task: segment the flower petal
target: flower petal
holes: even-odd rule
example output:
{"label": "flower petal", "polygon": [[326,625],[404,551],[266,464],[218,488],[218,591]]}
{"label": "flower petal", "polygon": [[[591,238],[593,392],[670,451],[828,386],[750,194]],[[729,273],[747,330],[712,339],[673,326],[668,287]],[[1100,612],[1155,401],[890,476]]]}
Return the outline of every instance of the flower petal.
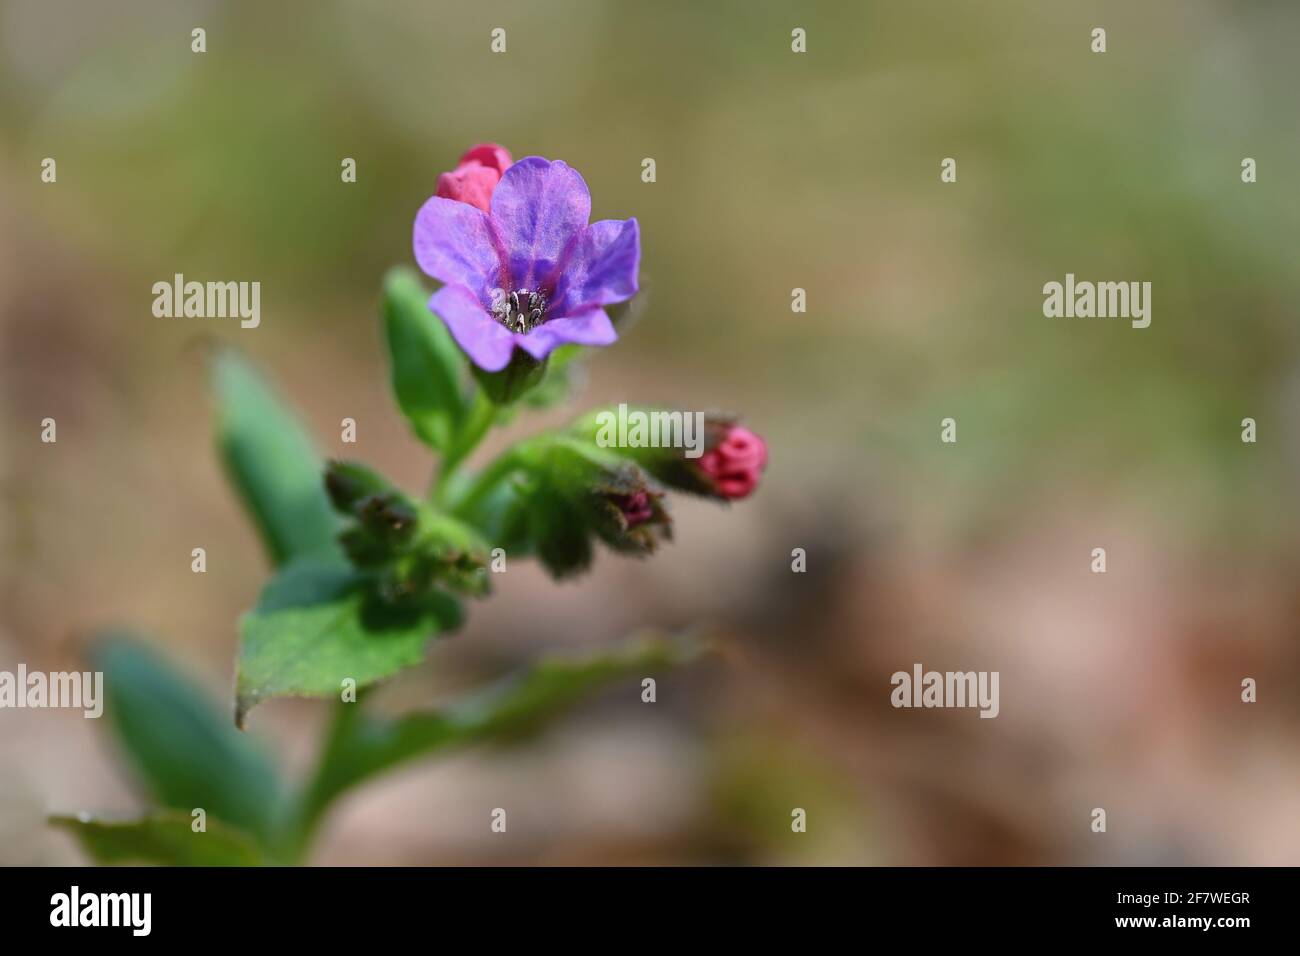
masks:
{"label": "flower petal", "polygon": [[429,306],[442,320],[459,346],[478,367],[490,372],[498,371],[509,364],[514,345],[514,336],[485,310],[475,294],[463,286],[447,285],[435,292],[429,302]]}
{"label": "flower petal", "polygon": [[474,146],[461,156],[459,161],[460,165],[475,163],[494,169],[499,173],[503,173],[512,163],[512,159],[508,150],[496,143],[485,143]]}
{"label": "flower petal", "polygon": [[426,273],[448,285],[461,285],[473,291],[481,298],[487,293],[483,290],[501,286],[501,258],[497,239],[488,216],[473,205],[435,196],[426,201],[419,211],[414,224],[413,244],[416,261]]}
{"label": "flower petal", "polygon": [[602,308],[593,308],[577,315],[550,320],[543,326],[564,343],[592,346],[602,346],[609,345],[617,341],[617,334],[609,317]]}
{"label": "flower petal", "polygon": [[573,344],[591,346],[603,346],[611,344],[617,340],[617,334],[611,321],[603,309],[596,308],[577,315],[548,321],[527,335],[514,334],[514,342],[538,360],[545,358],[553,349],[565,344]]}
{"label": "flower petal", "polygon": [[560,315],[583,311],[594,306],[610,305],[631,298],[638,290],[638,275],[640,255],[639,225],[635,218],[624,221],[610,220],[599,221],[588,226],[571,252],[557,285],[554,311]]}
{"label": "flower petal", "polygon": [[489,209],[491,194],[500,178],[500,172],[479,164],[463,164],[453,171],[440,174],[437,179],[435,194],[439,197],[469,204],[485,212]]}
{"label": "flower petal", "polygon": [[503,246],[514,288],[535,290],[549,280],[569,245],[586,227],[590,214],[590,194],[582,176],[562,161],[552,162],[540,157],[527,157],[506,169],[492,196],[490,216]]}

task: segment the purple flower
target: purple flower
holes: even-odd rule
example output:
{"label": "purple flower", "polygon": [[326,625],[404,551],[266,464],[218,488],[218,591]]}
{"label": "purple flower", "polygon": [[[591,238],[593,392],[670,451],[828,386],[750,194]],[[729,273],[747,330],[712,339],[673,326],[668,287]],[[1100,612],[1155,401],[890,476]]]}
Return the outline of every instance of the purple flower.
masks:
{"label": "purple flower", "polygon": [[592,200],[582,177],[565,163],[533,156],[510,165],[493,191],[488,214],[470,204],[433,196],[421,207],[414,225],[414,257],[425,272],[444,283],[428,303],[473,362],[487,372],[499,371],[509,364],[516,345],[539,362],[560,344],[611,345],[618,337],[603,307],[627,300],[636,294],[640,249],[637,220],[588,222]]}

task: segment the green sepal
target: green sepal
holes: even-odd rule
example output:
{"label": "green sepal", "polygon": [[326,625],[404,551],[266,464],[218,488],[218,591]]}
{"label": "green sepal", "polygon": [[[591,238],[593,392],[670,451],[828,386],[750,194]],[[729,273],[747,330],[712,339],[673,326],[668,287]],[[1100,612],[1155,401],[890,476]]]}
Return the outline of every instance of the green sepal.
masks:
{"label": "green sepal", "polygon": [[485,572],[489,547],[473,527],[399,491],[377,473],[363,465],[347,462],[330,462],[324,479],[335,507],[352,520],[339,537],[345,551],[354,566],[376,572],[380,593],[394,602],[417,598],[439,584],[467,594],[482,595],[489,587]]}
{"label": "green sepal", "polygon": [[[598,537],[617,553],[649,555],[663,542],[671,539],[671,522],[664,507],[661,492],[635,463],[574,436],[560,432],[529,441],[518,452],[522,476],[517,484],[521,507],[525,509],[531,546],[550,573],[558,579],[584,571],[592,561],[591,537]],[[653,514],[649,520],[631,527],[618,502],[644,494]]]}
{"label": "green sepal", "polygon": [[486,396],[497,405],[508,405],[521,399],[532,389],[540,384],[545,376],[549,358],[539,361],[517,346],[513,351],[508,365],[499,371],[489,372],[472,365],[472,373]]}

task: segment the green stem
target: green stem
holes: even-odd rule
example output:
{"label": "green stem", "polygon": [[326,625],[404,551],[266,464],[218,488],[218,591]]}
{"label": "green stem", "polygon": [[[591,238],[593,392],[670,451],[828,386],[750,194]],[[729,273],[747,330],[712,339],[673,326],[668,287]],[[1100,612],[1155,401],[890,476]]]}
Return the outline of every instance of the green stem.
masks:
{"label": "green stem", "polygon": [[335,752],[346,746],[356,721],[361,715],[361,700],[353,702],[336,701],[331,722],[325,736],[313,775],[299,794],[291,810],[291,816],[286,827],[286,836],[280,847],[281,857],[291,865],[299,865],[303,863],[325,811],[337,794],[331,786],[328,771],[335,761]]}
{"label": "green stem", "polygon": [[312,775],[299,793],[276,859],[292,865],[303,863],[320,824],[338,797],[366,781],[398,765],[442,751],[496,739],[515,737],[585,697],[590,691],[617,680],[690,663],[709,650],[710,643],[699,633],[688,631],[676,636],[649,633],[594,654],[549,658],[524,671],[496,680],[438,711],[410,713],[398,718],[382,718],[363,712],[364,692],[355,703],[338,702]]}
{"label": "green stem", "polygon": [[460,466],[479,444],[495,422],[499,408],[489,399],[481,388],[476,388],[464,421],[459,429],[455,440],[442,459],[430,496],[434,504],[441,505],[445,503],[451,485],[450,481]]}
{"label": "green stem", "polygon": [[498,485],[521,467],[528,442],[520,442],[508,449],[494,460],[477,475],[469,486],[454,504],[453,511],[457,516],[465,517],[471,514]]}

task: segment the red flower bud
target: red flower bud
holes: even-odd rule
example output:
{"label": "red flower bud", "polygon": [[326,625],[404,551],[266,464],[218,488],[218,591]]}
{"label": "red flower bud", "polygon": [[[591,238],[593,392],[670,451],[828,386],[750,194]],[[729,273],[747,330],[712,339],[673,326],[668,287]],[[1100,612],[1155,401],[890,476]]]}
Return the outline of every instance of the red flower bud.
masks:
{"label": "red flower bud", "polygon": [[610,499],[620,511],[627,523],[629,529],[652,519],[655,513],[650,496],[646,491],[638,491],[628,495],[618,494],[609,495]]}
{"label": "red flower bud", "polygon": [[474,205],[485,212],[489,211],[491,195],[505,170],[512,164],[511,156],[505,148],[495,144],[488,143],[474,146],[464,154],[455,170],[440,174],[437,180],[436,196]]}
{"label": "red flower bud", "polygon": [[723,438],[699,459],[697,466],[711,478],[719,494],[726,499],[744,498],[753,492],[759,482],[760,475],[767,462],[767,447],[762,438],[742,426],[733,425],[727,431]]}

